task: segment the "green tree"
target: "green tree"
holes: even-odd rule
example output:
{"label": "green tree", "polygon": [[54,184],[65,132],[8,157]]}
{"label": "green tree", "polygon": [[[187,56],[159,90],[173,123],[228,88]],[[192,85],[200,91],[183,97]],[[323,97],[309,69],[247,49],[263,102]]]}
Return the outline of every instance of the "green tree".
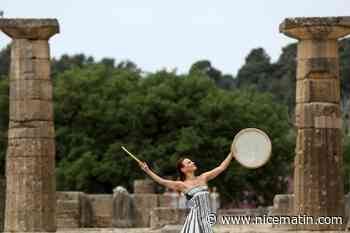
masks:
{"label": "green tree", "polygon": [[10,63],[10,59],[11,49],[10,45],[8,45],[0,51],[0,79],[5,78],[6,78],[9,72]]}
{"label": "green tree", "polygon": [[237,87],[247,87],[252,86],[256,87],[260,91],[269,91],[270,87],[269,79],[271,79],[271,75],[273,71],[272,66],[270,62],[270,58],[267,54],[263,48],[258,48],[252,50],[245,59],[245,63],[242,67],[238,72],[237,77]]}
{"label": "green tree", "polygon": [[200,60],[191,65],[191,67],[189,71],[189,75],[197,75],[208,78],[214,81],[217,86],[224,89],[231,89],[236,86],[235,85],[235,81],[233,76],[228,74],[223,75],[221,71],[212,66],[211,62],[207,60]]}

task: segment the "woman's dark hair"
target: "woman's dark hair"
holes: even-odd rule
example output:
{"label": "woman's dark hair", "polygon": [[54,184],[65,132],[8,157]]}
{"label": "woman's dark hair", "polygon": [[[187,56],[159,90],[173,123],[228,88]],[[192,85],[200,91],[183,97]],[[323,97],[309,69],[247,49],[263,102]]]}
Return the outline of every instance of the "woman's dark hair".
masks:
{"label": "woman's dark hair", "polygon": [[180,158],[177,162],[177,169],[180,176],[180,180],[183,181],[184,181],[186,177],[185,176],[185,175],[181,170],[182,167],[184,167],[183,162],[185,158]]}

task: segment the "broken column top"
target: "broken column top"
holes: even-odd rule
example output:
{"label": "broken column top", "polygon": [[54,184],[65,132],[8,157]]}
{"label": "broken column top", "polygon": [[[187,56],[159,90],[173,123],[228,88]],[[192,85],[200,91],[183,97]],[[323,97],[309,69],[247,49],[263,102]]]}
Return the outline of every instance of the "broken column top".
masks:
{"label": "broken column top", "polygon": [[350,33],[350,16],[344,17],[309,17],[289,18],[285,19],[283,23],[280,24],[280,32],[297,39],[335,39],[343,37]]}
{"label": "broken column top", "polygon": [[12,19],[6,18],[0,18],[0,28],[3,32],[9,36],[14,39],[34,39],[41,40],[39,39],[46,40],[50,38],[50,37],[59,32],[59,25],[57,19],[32,19],[16,18]]}

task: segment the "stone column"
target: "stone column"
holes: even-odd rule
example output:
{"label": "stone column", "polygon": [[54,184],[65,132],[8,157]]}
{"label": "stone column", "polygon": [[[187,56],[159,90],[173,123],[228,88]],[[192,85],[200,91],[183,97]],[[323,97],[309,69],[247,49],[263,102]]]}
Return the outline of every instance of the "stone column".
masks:
{"label": "stone column", "polygon": [[49,38],[59,31],[58,21],[54,19],[0,19],[0,29],[12,39],[10,77],[10,107],[7,156],[6,161],[6,177],[7,183],[5,221],[5,232],[56,232],[55,209],[56,202],[55,191],[56,187],[55,176],[55,150],[52,93],[52,86],[50,78],[50,71]]}
{"label": "stone column", "polygon": [[[288,36],[298,39],[296,102],[296,115],[297,143],[295,152],[294,171],[294,215],[319,216],[339,216],[344,217],[344,193],[343,170],[342,137],[340,103],[340,86],[338,52],[338,38],[345,36],[350,33],[350,17],[334,17],[330,18],[298,18],[286,19],[280,26],[280,31]],[[337,230],[344,229],[345,225],[335,224],[310,224],[306,225],[298,225],[297,228],[301,230]]]}

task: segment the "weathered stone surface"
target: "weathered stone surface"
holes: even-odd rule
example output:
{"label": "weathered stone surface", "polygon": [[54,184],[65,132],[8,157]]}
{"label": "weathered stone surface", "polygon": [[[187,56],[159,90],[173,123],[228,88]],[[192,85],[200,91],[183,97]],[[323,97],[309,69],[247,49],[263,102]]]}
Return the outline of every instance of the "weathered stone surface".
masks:
{"label": "weathered stone surface", "polygon": [[24,193],[26,194],[9,193],[8,191],[7,195],[13,198],[6,198],[6,208],[5,227],[5,231],[13,232],[40,231],[46,231],[51,232],[56,230],[55,218],[50,217],[55,213],[55,205],[50,204],[55,202],[55,196],[51,194],[33,193]]}
{"label": "weathered stone surface", "polygon": [[43,156],[41,157],[51,156],[51,159],[54,158],[55,152],[55,142],[53,139],[37,138],[23,138],[19,139],[9,139],[8,142],[7,154],[7,158],[14,157],[32,157],[39,156],[37,157]]}
{"label": "weathered stone surface", "polygon": [[155,185],[154,181],[153,181],[149,179],[145,179],[143,180],[135,180],[134,183],[134,193],[155,193]]}
{"label": "weathered stone surface", "polygon": [[8,179],[11,181],[13,177],[14,180],[18,179],[22,180],[18,181],[16,185],[8,186],[7,189],[7,194],[12,195],[24,195],[22,194],[16,194],[17,192],[34,194],[50,194],[55,187],[56,185],[55,181],[50,179],[44,179],[51,173],[53,173],[53,171],[49,171],[51,172],[47,174],[42,174],[42,170],[35,173],[37,174],[30,175],[14,173],[13,174],[9,172],[9,175],[12,175],[12,177]]}
{"label": "weathered stone surface", "polygon": [[[55,135],[55,130],[54,125],[52,121],[38,121],[18,122],[10,121],[9,124],[8,138],[11,139],[29,139],[33,138],[42,139],[54,139]],[[53,141],[52,144],[54,143]]]}
{"label": "weathered stone surface", "polygon": [[150,227],[153,229],[157,229],[165,226],[166,225],[173,225],[182,224],[185,222],[186,214],[186,210],[184,209],[175,208],[163,207],[156,207],[158,208],[154,208],[151,212],[150,223]]}
{"label": "weathered stone surface", "polygon": [[55,153],[54,129],[53,120],[52,85],[50,79],[50,58],[48,39],[58,31],[58,20],[14,19],[0,19],[0,29],[14,39],[11,50],[10,85],[10,110],[9,114],[10,124],[8,135],[8,143],[6,165],[7,188],[6,195],[5,232],[51,232],[56,231],[56,202]]}
{"label": "weathered stone surface", "polygon": [[67,228],[74,229],[86,227],[93,227],[93,218],[92,207],[88,195],[82,192],[57,192],[56,213],[57,228]]}
{"label": "weathered stone surface", "polygon": [[118,186],[113,191],[113,203],[112,226],[115,227],[132,227],[133,225],[134,213],[133,207],[134,208],[131,195],[128,192],[124,187]]}
{"label": "weathered stone surface", "polygon": [[0,18],[0,29],[6,34],[12,38],[23,39],[44,40],[48,40],[52,36],[57,33],[59,33],[59,25],[57,19],[24,19],[14,18],[16,19]]}
{"label": "weathered stone surface", "polygon": [[151,210],[157,207],[158,207],[158,195],[156,194],[151,194],[141,193],[143,194],[135,193],[137,194],[133,194],[133,200],[135,204],[135,219],[134,226],[137,227],[149,227],[150,225]]}
{"label": "weathered stone surface", "polygon": [[10,101],[15,100],[13,101],[20,100],[18,101],[33,100],[45,100],[47,100],[45,101],[52,100],[53,91],[52,93],[52,85],[51,80],[29,79],[31,80],[16,79],[12,80],[11,79],[10,88]]}
{"label": "weathered stone surface", "polygon": [[339,76],[339,62],[337,58],[331,58],[317,57],[319,58],[302,59],[298,59],[297,62],[297,79],[307,79],[305,78],[314,79],[337,79]]}
{"label": "weathered stone surface", "polygon": [[49,80],[51,71],[50,65],[50,61],[47,59],[33,59],[13,58],[15,59],[11,59],[10,80],[10,81],[19,79],[24,80],[38,79],[39,80]]}
{"label": "weathered stone surface", "polygon": [[93,212],[93,226],[100,227],[111,227],[112,225],[113,201],[113,196],[108,194],[90,194],[89,197],[91,204]]}
{"label": "weathered stone surface", "polygon": [[13,121],[53,121],[53,108],[52,101],[42,100],[33,100],[29,99],[27,100],[12,100],[9,107],[10,113],[10,120]]}
{"label": "weathered stone surface", "polygon": [[299,17],[297,18],[289,18],[285,19],[283,23],[280,24],[280,32],[281,32],[293,38],[306,40],[309,39],[322,39],[327,38],[334,39],[342,37],[348,35],[350,32],[350,17]]}
{"label": "weathered stone surface", "polygon": [[339,104],[326,103],[322,102],[321,103],[317,102],[310,102],[308,103],[296,104],[295,123],[296,127],[301,128],[330,128],[341,129],[342,120],[341,117],[341,113]]}
{"label": "weathered stone surface", "polygon": [[[326,18],[302,18],[286,19],[280,26],[280,31],[289,36],[299,39],[298,48],[298,57],[296,103],[296,125],[298,133],[294,166],[294,216],[304,215],[316,217],[323,216],[337,216],[344,217],[343,162],[342,151],[341,126],[342,122],[340,108],[339,66],[338,61],[338,38],[345,36],[350,33],[350,17],[330,17]],[[295,230],[343,230],[346,224],[336,224],[330,225],[324,224],[305,224],[296,226]]]}
{"label": "weathered stone surface", "polygon": [[81,216],[80,207],[80,192],[57,192],[56,196],[57,200],[56,215],[57,227],[60,228],[79,228],[80,226],[80,220]]}
{"label": "weathered stone surface", "polygon": [[338,79],[323,79],[319,80],[311,79],[304,79],[302,80],[297,80],[296,95],[296,103],[322,102],[331,103],[340,103],[340,84]]}
{"label": "weathered stone surface", "polygon": [[[310,216],[344,216],[343,176],[342,171],[343,162],[341,146],[341,129],[304,129],[298,131],[296,153],[294,164],[295,170],[295,175],[294,182],[295,190],[294,215],[298,214]],[[314,225],[315,229],[333,229],[340,226],[331,226],[328,228],[322,225],[318,226]]]}
{"label": "weathered stone surface", "polygon": [[[338,57],[338,44],[336,39],[332,40],[303,40],[298,43],[297,50],[297,56],[298,60],[315,59],[323,58],[332,59],[337,59]],[[310,61],[314,63],[315,60]]]}
{"label": "weathered stone surface", "polygon": [[47,40],[40,40],[21,39],[17,39],[12,42],[11,58],[14,59],[44,59],[49,60],[50,57],[49,44]]}
{"label": "weathered stone surface", "polygon": [[80,199],[80,227],[92,227],[93,225],[93,210],[91,202],[88,195],[84,193],[80,193],[79,197]]}

